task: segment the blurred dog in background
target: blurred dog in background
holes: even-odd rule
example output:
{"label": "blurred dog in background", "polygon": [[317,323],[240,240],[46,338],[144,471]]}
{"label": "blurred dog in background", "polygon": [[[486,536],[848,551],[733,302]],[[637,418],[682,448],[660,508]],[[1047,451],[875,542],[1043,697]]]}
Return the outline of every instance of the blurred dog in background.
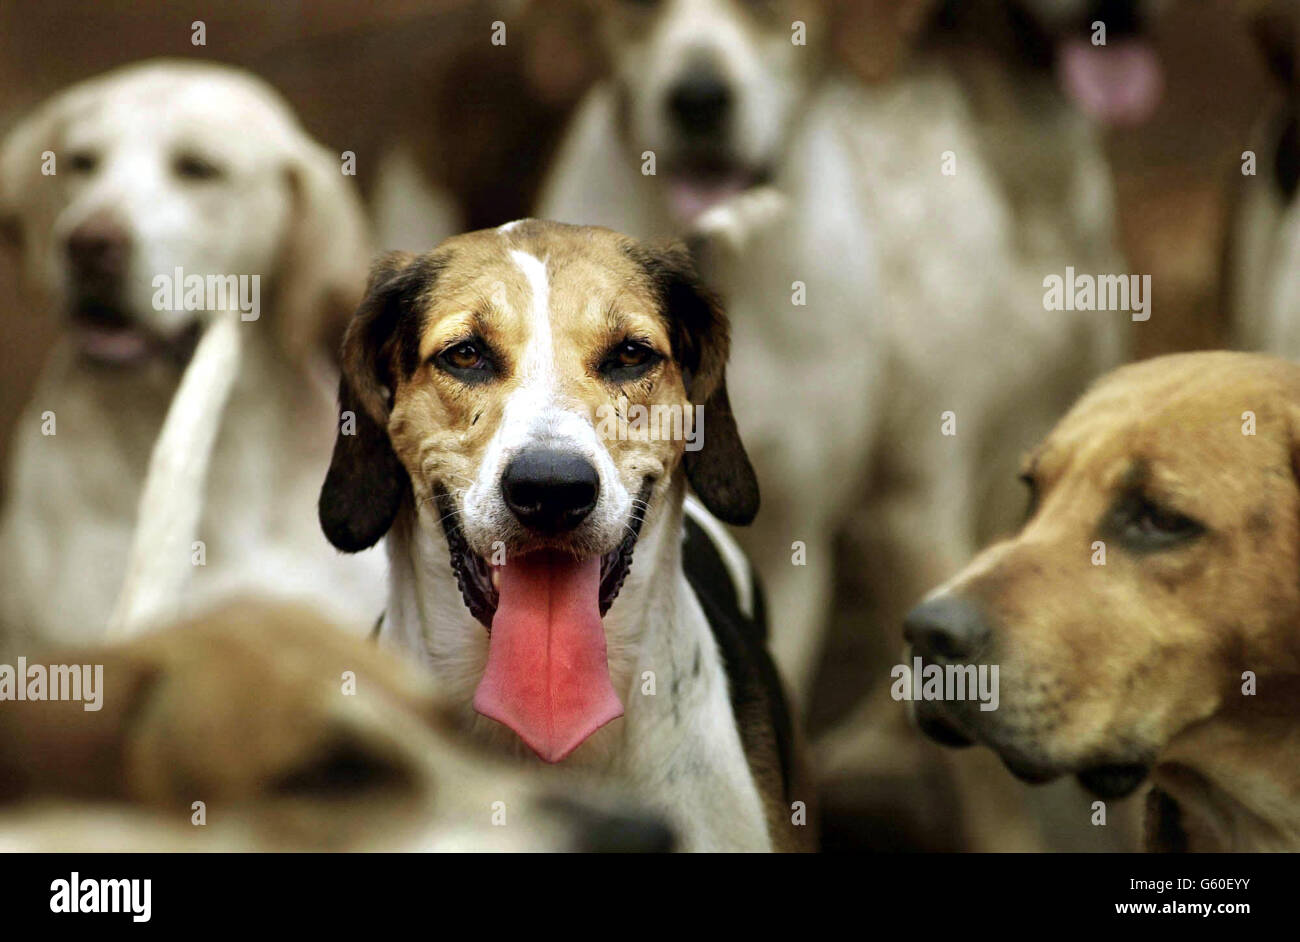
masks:
{"label": "blurred dog in background", "polygon": [[[226,414],[202,417],[219,426],[201,524],[183,542],[196,541],[191,606],[252,588],[280,596],[309,597],[339,623],[361,630],[382,610],[382,559],[344,560],[333,551],[314,525],[313,500],[339,419],[330,398],[334,369],[328,352],[363,284],[367,242],[360,206],[336,160],[304,134],[285,103],[255,77],[208,63],[156,62],[132,66],[74,87],[47,102],[9,134],[0,157],[0,208],[32,295],[67,319],[67,336],[50,361],[18,429],[0,541],[4,612],[9,645],[34,638],[63,641],[92,639],[101,633],[123,582],[146,468],[182,372],[200,333],[213,319],[238,318],[243,353],[233,365]],[[210,291],[177,304],[195,276],[202,282],[232,279],[214,307]],[[240,296],[235,286],[260,285],[261,298]]]}
{"label": "blurred dog in background", "polygon": [[857,498],[877,412],[882,370],[876,251],[851,145],[855,83],[837,63],[831,40],[852,5],[796,2],[750,5],[724,0],[678,0],[660,5],[602,4],[601,25],[611,63],[610,75],[591,90],[573,118],[545,184],[537,214],[562,221],[603,225],[643,238],[666,234],[693,236],[708,282],[724,296],[733,321],[731,391],[764,494],[764,509],[752,530],[739,536],[769,586],[773,653],[798,707],[806,706],[832,579],[832,534]]}
{"label": "blurred dog in background", "polygon": [[232,851],[668,851],[674,836],[662,822],[564,775],[525,771],[470,745],[423,673],[336,628],[307,607],[238,599],[185,623],[119,645],[49,650],[32,662],[102,666],[101,709],[86,712],[81,701],[13,701],[0,710],[0,849],[13,852]]}

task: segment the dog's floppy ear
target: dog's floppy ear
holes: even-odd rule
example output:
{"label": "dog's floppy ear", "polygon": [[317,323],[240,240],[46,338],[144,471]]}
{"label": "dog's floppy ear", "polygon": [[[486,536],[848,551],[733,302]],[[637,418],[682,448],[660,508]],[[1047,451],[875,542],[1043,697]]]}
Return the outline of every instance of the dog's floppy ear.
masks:
{"label": "dog's floppy ear", "polygon": [[340,425],[331,462],[319,499],[318,510],[323,532],[334,546],[346,552],[358,552],[373,545],[386,534],[410,490],[409,477],[392,448],[387,427],[395,381],[394,371],[400,321],[406,317],[418,317],[417,301],[431,285],[434,268],[406,253],[392,253],[378,259],[372,271],[366,295],[346,331],[343,343],[339,401]]}
{"label": "dog's floppy ear", "polygon": [[685,452],[683,462],[688,481],[706,508],[723,522],[739,525],[751,523],[760,505],[757,478],[744,449],[730,405],[725,380],[725,368],[729,350],[728,321],[716,297],[702,285],[687,249],[681,243],[658,247],[640,246],[633,250],[649,274],[659,294],[662,311],[669,321],[674,356],[681,367],[690,402],[702,406],[704,419],[700,450]]}
{"label": "dog's floppy ear", "polygon": [[276,280],[276,308],[272,329],[292,361],[299,362],[317,349],[335,350],[349,317],[356,307],[371,251],[369,233],[362,205],[350,178],[342,173],[341,159],[300,133],[294,137],[284,174],[292,199],[289,227],[281,251]]}

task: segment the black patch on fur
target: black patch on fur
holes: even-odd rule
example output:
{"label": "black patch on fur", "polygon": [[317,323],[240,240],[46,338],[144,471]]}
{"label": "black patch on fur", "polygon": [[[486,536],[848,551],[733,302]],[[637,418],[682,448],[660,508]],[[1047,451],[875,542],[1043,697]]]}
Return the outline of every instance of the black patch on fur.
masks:
{"label": "black patch on fur", "polygon": [[737,589],[719,552],[704,530],[687,516],[682,560],[685,574],[700,603],[722,656],[729,683],[730,698],[746,754],[751,763],[765,752],[774,751],[779,764],[784,798],[787,805],[792,799],[790,791],[794,773],[794,731],[790,713],[776,668],[765,645],[767,635],[766,610],[760,582],[752,572],[755,617],[747,617],[740,609]]}
{"label": "black patch on fur", "polygon": [[329,469],[318,500],[318,517],[327,540],[339,550],[349,553],[359,552],[372,546],[387,533],[403,502],[411,493],[410,479],[393,450],[386,429],[381,428],[364,409],[345,376],[340,381],[340,412],[349,411],[355,415],[355,434],[344,435],[341,422]]}
{"label": "black patch on fur", "polygon": [[1186,853],[1188,849],[1188,839],[1181,822],[1181,810],[1175,800],[1160,788],[1154,786],[1147,795],[1144,822],[1144,845],[1147,852],[1164,853]]}
{"label": "black patch on fur", "polygon": [[725,380],[725,365],[728,346],[727,322],[718,299],[700,281],[688,251],[678,245],[658,249],[636,244],[627,247],[628,255],[647,272],[657,294],[661,315],[668,325],[674,359],[681,368],[690,401],[703,405],[704,425],[700,450],[684,453],[683,468],[696,494],[712,514],[728,524],[747,525],[755,518],[760,502],[757,478],[744,449],[729,401]]}
{"label": "black patch on fur", "polygon": [[1300,122],[1293,113],[1288,115],[1278,135],[1273,164],[1273,181],[1281,197],[1288,203],[1293,199],[1300,184]]}
{"label": "black patch on fur", "polygon": [[386,427],[376,420],[374,413],[381,409],[386,417],[398,377],[408,379],[419,366],[419,337],[424,324],[420,300],[432,287],[445,261],[438,258],[420,258],[403,267],[396,267],[397,256],[389,256],[376,263],[367,293],[347,330],[343,352],[343,375],[340,381],[340,413],[351,412],[355,417],[355,434],[345,434],[342,418],[329,469],[318,501],[318,515],[325,535],[335,547],[345,552],[357,552],[372,546],[387,533],[401,506],[411,495],[410,479],[393,450]]}

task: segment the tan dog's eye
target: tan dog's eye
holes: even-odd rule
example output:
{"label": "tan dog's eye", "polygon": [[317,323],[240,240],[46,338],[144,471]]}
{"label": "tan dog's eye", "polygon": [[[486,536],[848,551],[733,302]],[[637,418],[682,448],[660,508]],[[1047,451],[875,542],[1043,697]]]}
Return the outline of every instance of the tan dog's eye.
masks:
{"label": "tan dog's eye", "polygon": [[638,378],[648,372],[662,357],[650,346],[639,341],[624,341],[612,349],[601,363],[600,372],[607,378],[616,382],[625,382]]}
{"label": "tan dog's eye", "polygon": [[477,340],[461,341],[449,347],[434,357],[433,362],[439,367],[464,382],[481,382],[493,375],[493,365],[485,344]]}
{"label": "tan dog's eye", "polygon": [[196,181],[205,181],[215,179],[223,174],[221,169],[213,162],[197,154],[189,152],[183,152],[175,157],[173,164],[173,171],[178,178]]}
{"label": "tan dog's eye", "polygon": [[1163,506],[1143,495],[1130,495],[1123,498],[1111,512],[1109,528],[1127,549],[1136,552],[1151,552],[1169,549],[1193,540],[1205,532],[1205,525],[1179,512]]}

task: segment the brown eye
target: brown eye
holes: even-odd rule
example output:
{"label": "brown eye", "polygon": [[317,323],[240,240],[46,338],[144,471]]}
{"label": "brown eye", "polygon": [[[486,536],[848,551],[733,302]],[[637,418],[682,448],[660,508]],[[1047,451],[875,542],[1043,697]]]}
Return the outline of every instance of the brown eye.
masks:
{"label": "brown eye", "polygon": [[486,381],[493,373],[493,363],[487,352],[487,347],[478,340],[459,342],[433,357],[433,363],[464,382],[475,382]]}
{"label": "brown eye", "polygon": [[626,343],[619,348],[616,358],[619,365],[625,367],[639,366],[647,361],[651,354],[650,349],[644,345],[633,343]]}
{"label": "brown eye", "polygon": [[600,366],[600,372],[613,381],[622,382],[634,379],[646,373],[661,357],[647,344],[636,341],[626,341],[612,349]]}
{"label": "brown eye", "polygon": [[473,369],[481,363],[482,358],[477,348],[471,343],[463,343],[451,349],[447,354],[447,359],[450,364],[460,369]]}

